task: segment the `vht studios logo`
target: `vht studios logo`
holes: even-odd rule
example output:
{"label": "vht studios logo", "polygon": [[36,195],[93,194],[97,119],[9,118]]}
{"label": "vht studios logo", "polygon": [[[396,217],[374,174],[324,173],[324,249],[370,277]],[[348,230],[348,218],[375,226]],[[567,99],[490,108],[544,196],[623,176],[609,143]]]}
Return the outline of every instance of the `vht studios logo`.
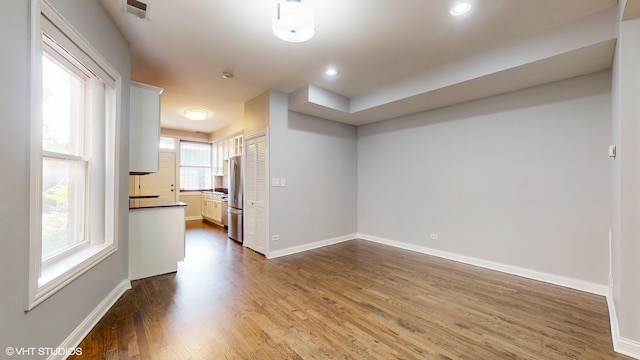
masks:
{"label": "vht studios logo", "polygon": [[7,347],[5,350],[5,354],[8,356],[32,356],[36,355],[43,356],[61,356],[82,355],[82,348],[65,348],[57,347],[59,348],[45,347]]}

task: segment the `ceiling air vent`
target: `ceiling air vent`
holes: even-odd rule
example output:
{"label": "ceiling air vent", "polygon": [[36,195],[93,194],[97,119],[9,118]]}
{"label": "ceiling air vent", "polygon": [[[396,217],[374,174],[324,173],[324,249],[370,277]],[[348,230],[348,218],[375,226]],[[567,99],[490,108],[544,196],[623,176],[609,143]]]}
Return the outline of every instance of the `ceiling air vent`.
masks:
{"label": "ceiling air vent", "polygon": [[147,16],[147,4],[140,1],[134,0],[126,0],[125,11],[142,19],[145,19]]}

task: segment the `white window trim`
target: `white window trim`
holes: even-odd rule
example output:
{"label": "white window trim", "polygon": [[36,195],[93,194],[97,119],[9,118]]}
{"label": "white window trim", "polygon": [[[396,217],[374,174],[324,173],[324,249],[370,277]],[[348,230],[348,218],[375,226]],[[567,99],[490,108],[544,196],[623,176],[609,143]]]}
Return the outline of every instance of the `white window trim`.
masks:
{"label": "white window trim", "polygon": [[165,138],[172,139],[174,143],[174,148],[172,149],[159,147],[159,151],[165,152],[169,152],[178,153],[178,151],[180,140],[179,138],[172,136],[160,134],[160,138]]}
{"label": "white window trim", "polygon": [[[119,138],[121,117],[122,78],[118,71],[108,63],[90,43],[79,33],[45,0],[31,0],[31,79],[30,170],[30,217],[28,249],[28,282],[26,298],[26,310],[32,309],[62,288],[117,251],[118,245],[117,237],[118,231],[117,211],[119,207],[119,176],[120,143]],[[41,187],[42,139],[42,62],[41,15],[45,16],[69,38],[77,45],[115,82],[113,94],[106,99],[107,117],[114,119],[113,127],[107,127],[106,143],[114,146],[113,151],[107,151],[105,162],[108,169],[113,169],[113,176],[107,176],[105,180],[106,197],[105,208],[105,244],[89,246],[76,252],[51,266],[47,266],[47,273],[42,275],[42,284],[38,284],[42,266],[41,248],[41,216],[42,206],[39,195],[42,191]],[[110,113],[112,108],[116,113]]]}
{"label": "white window trim", "polygon": [[[187,168],[209,168],[212,174],[212,177],[214,176],[213,171],[213,152],[215,144],[207,141],[183,139],[179,138],[181,139],[177,139],[177,143],[176,150],[178,155],[176,161],[177,177],[179,186],[179,190],[181,193],[196,192],[205,190],[209,189],[183,189],[181,169],[184,167]],[[201,144],[208,144],[210,147],[210,158],[209,156],[210,165],[209,167],[199,166],[182,166],[182,142],[194,143]],[[215,188],[215,182],[212,178],[211,182],[211,189]]]}

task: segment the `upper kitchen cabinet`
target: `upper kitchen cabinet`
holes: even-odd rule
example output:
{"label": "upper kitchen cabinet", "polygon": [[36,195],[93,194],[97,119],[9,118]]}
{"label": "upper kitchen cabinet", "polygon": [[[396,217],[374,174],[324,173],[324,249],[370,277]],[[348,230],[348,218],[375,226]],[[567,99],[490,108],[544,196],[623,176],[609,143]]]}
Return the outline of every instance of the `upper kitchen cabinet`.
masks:
{"label": "upper kitchen cabinet", "polygon": [[159,149],[160,127],[160,95],[164,92],[162,88],[157,87],[132,81],[130,88],[130,166],[129,168],[130,174],[145,174],[159,171]]}
{"label": "upper kitchen cabinet", "polygon": [[236,136],[232,139],[233,143],[233,155],[231,156],[237,156],[242,155],[243,143],[243,136],[241,135],[237,135],[239,136]]}

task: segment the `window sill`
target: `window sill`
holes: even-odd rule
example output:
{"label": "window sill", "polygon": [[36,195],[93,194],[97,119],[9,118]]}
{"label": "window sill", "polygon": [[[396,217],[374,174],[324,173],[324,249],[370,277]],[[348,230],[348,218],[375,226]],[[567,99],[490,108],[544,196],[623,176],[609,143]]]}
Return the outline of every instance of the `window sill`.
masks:
{"label": "window sill", "polygon": [[35,297],[29,305],[28,310],[32,309],[62,288],[92,268],[117,250],[116,244],[107,244],[105,245],[98,245],[89,247],[43,268],[40,279],[38,281],[38,288],[36,292]]}

